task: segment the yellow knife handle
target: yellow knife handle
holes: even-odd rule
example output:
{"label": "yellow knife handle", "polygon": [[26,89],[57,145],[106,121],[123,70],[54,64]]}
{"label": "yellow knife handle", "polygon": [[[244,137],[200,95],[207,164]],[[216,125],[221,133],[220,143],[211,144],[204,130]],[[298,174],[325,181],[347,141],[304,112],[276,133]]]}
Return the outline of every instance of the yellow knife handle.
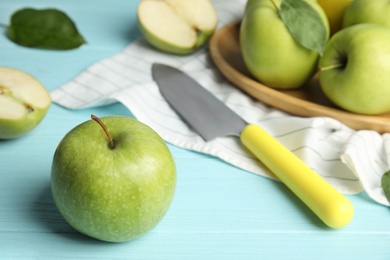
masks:
{"label": "yellow knife handle", "polygon": [[352,203],[338,191],[310,168],[272,136],[259,126],[251,124],[243,129],[240,137],[243,144],[297,196],[328,226],[334,228],[340,228],[348,224],[354,216],[354,209]]}

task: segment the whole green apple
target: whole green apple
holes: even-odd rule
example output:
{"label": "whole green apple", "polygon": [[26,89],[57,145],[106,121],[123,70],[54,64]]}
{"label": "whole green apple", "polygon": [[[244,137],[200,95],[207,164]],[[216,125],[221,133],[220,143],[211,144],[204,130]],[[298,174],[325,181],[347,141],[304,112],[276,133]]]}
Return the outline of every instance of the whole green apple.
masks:
{"label": "whole green apple", "polygon": [[139,25],[141,32],[145,38],[151,45],[160,50],[171,53],[183,55],[191,53],[203,46],[213,33],[217,25],[218,21],[217,15],[213,5],[210,0],[142,0],[138,6],[137,16]]}
{"label": "whole green apple", "polygon": [[347,9],[344,15],[343,24],[343,28],[353,25],[363,23],[372,23],[384,25],[390,28],[390,2],[387,0],[353,0]]}
{"label": "whole green apple", "polygon": [[317,0],[318,4],[322,7],[328,18],[330,29],[331,35],[342,29],[343,20],[346,10],[353,0]]}
{"label": "whole green apple", "polygon": [[353,112],[363,114],[378,114],[390,111],[390,30],[385,26],[374,24],[359,24],[344,29],[335,34],[329,41],[319,62],[320,70],[319,77],[321,86],[324,92],[335,104],[344,109]]}
{"label": "whole green apple", "polygon": [[91,120],[87,121],[73,128],[60,142],[55,152],[52,165],[51,186],[53,197],[57,208],[68,223],[81,233],[100,240],[112,242],[120,242],[134,239],[151,230],[159,223],[169,208],[175,192],[176,176],[174,160],[166,144],[156,132],[144,124],[132,118],[120,116],[110,116],[99,119],[93,115]]}
{"label": "whole green apple", "polygon": [[0,67],[0,139],[10,139],[19,137],[29,132],[39,124],[46,114],[51,104],[51,99],[49,93],[39,81],[31,75],[17,69],[6,67]]}
{"label": "whole green apple", "polygon": [[[317,64],[319,57],[319,53],[308,49],[294,39],[279,15],[278,10],[281,4],[282,0],[254,0],[247,2],[246,9],[240,28],[240,46],[245,65],[253,76],[253,77],[270,87],[284,89],[296,88],[300,87],[311,78],[316,71]],[[329,35],[329,26],[326,15],[322,9],[315,0],[306,0],[321,17],[326,27],[328,37]]]}

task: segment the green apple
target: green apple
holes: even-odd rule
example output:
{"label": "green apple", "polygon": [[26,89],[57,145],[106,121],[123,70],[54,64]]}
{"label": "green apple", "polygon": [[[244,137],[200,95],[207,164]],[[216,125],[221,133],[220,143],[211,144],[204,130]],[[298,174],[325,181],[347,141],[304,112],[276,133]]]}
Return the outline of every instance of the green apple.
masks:
{"label": "green apple", "polygon": [[174,54],[190,54],[205,44],[216,28],[218,21],[217,15],[213,5],[210,0],[142,0],[139,4],[137,14],[140,30],[146,40],[157,49]]}
{"label": "green apple", "polygon": [[58,209],[67,222],[81,233],[103,241],[114,242],[120,242],[134,239],[151,230],[159,223],[169,208],[174,195],[176,183],[176,174],[174,160],[166,144],[156,132],[144,124],[132,118],[121,116],[110,116],[99,119],[93,115],[91,120],[87,121],[73,128],[60,142],[53,157],[51,179],[51,187],[54,200]]}
{"label": "green apple", "polygon": [[343,20],[346,10],[350,4],[351,4],[352,0],[317,0],[318,4],[323,8],[328,18],[331,34],[332,35],[338,31],[342,29]]}
{"label": "green apple", "polygon": [[6,67],[0,67],[0,139],[10,139],[19,137],[29,132],[39,124],[46,114],[51,104],[51,99],[49,93],[39,81],[31,75],[17,69]]}
{"label": "green apple", "polygon": [[347,9],[344,15],[343,23],[343,27],[347,27],[353,25],[361,23],[372,23],[384,25],[390,27],[390,0],[353,0]]}
{"label": "green apple", "polygon": [[[270,87],[282,89],[290,89],[300,87],[311,78],[316,71],[317,64],[319,57],[319,53],[308,49],[294,39],[282,20],[279,15],[278,10],[281,4],[282,0],[253,0],[247,3],[246,10],[240,28],[240,46],[245,65],[253,76],[253,77]],[[326,15],[322,9],[315,0],[306,0],[318,13],[321,17],[327,29],[327,35],[329,35],[329,26]]]}
{"label": "green apple", "polygon": [[359,24],[341,30],[332,37],[326,47],[323,55],[319,62],[320,70],[319,77],[321,86],[324,92],[335,104],[344,109],[353,112],[363,114],[378,114],[390,111],[390,30],[385,26],[374,24]]}

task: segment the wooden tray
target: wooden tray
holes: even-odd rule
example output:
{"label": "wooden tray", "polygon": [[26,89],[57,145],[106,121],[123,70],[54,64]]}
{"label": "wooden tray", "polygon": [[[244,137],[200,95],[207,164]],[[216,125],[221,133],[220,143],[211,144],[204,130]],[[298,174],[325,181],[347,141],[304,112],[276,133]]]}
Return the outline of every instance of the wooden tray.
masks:
{"label": "wooden tray", "polygon": [[390,132],[390,113],[374,116],[355,114],[338,108],[325,96],[320,87],[318,80],[316,76],[302,88],[295,90],[276,90],[260,83],[251,76],[243,61],[239,45],[239,33],[240,23],[236,22],[227,25],[220,29],[212,36],[209,47],[212,59],[224,76],[236,86],[251,96],[266,104],[295,115],[306,117],[324,116],[331,117],[342,122],[346,125],[354,129],[359,130],[367,129],[377,131],[381,133]]}

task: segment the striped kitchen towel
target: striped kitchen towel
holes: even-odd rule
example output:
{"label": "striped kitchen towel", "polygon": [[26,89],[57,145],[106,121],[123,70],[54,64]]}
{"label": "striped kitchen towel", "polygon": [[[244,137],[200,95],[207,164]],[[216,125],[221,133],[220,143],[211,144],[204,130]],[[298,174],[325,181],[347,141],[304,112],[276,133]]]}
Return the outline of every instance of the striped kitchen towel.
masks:
{"label": "striped kitchen towel", "polygon": [[[356,194],[364,189],[373,200],[384,205],[390,205],[385,196],[380,183],[381,177],[388,166],[390,148],[387,135],[382,136],[373,131],[354,131],[336,120],[324,117],[306,118],[296,117],[263,104],[249,97],[228,82],[218,71],[211,61],[206,47],[189,56],[177,56],[159,52],[148,45],[141,37],[116,55],[92,65],[78,76],[66,84],[52,91],[51,96],[54,102],[69,109],[79,109],[95,106],[101,106],[116,102],[120,102],[126,106],[138,120],[150,126],[168,142],[174,145],[214,156],[244,170],[269,178],[276,179],[260,162],[241,145],[237,137],[221,137],[207,143],[180,119],[163,98],[151,76],[151,64],[155,62],[164,63],[181,69],[186,72],[225,103],[248,122],[259,124],[343,194]],[[219,27],[227,23],[241,19],[246,0],[213,0],[219,17]]]}

